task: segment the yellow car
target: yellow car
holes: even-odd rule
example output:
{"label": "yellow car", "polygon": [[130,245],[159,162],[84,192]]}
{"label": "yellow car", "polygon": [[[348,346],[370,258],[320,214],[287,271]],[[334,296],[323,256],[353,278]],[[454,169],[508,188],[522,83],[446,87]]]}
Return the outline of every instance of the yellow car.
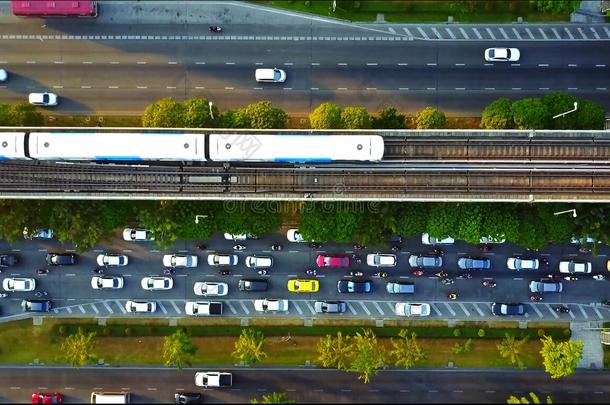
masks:
{"label": "yellow car", "polygon": [[311,293],[318,292],[319,288],[319,284],[318,280],[300,279],[293,279],[288,281],[287,287],[290,292],[303,293]]}

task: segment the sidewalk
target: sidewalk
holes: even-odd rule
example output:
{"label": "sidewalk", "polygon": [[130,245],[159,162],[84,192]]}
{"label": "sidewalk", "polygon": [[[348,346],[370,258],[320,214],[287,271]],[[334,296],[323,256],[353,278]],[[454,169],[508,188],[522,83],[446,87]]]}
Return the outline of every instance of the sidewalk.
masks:
{"label": "sidewalk", "polygon": [[593,328],[601,328],[602,322],[571,322],[570,325],[573,340],[582,340],[584,344],[583,351],[583,355],[578,365],[578,368],[603,369],[603,350],[599,330],[590,330]]}

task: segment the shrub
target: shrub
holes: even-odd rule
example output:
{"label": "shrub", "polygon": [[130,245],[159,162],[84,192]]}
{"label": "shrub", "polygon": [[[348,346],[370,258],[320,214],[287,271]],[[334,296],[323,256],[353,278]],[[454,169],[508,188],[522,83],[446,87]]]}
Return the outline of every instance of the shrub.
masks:
{"label": "shrub", "polygon": [[461,344],[459,343],[455,343],[452,347],[452,352],[457,355],[462,354],[463,350],[463,348]]}
{"label": "shrub", "polygon": [[461,335],[461,330],[457,328],[453,330],[453,333],[454,337],[460,337]]}
{"label": "shrub", "polygon": [[562,332],[565,337],[570,337],[571,335],[571,330],[567,328],[565,330],[564,328]]}
{"label": "shrub", "polygon": [[102,334],[105,336],[109,336],[111,332],[111,329],[107,326],[105,326],[102,330]]}
{"label": "shrub", "polygon": [[463,345],[463,353],[466,354],[470,353],[472,350],[472,338],[470,338],[466,340]]}
{"label": "shrub", "polygon": [[65,325],[61,325],[58,330],[59,334],[59,335],[64,336],[68,335],[67,334],[67,327]]}
{"label": "shrub", "polygon": [[417,129],[443,129],[446,125],[446,119],[445,114],[441,111],[435,108],[429,106],[425,108],[416,114],[416,125]]}
{"label": "shrub", "polygon": [[126,336],[132,336],[133,334],[133,329],[130,327],[126,327],[128,328],[125,328],[124,332]]}
{"label": "shrub", "polygon": [[487,332],[483,329],[479,329],[477,333],[478,337],[482,338],[485,337],[486,333]]}
{"label": "shrub", "polygon": [[306,1],[305,2],[305,6],[310,7],[311,6],[311,2],[308,0]]}
{"label": "shrub", "polygon": [[540,338],[544,337],[546,333],[545,329],[538,329],[538,335]]}

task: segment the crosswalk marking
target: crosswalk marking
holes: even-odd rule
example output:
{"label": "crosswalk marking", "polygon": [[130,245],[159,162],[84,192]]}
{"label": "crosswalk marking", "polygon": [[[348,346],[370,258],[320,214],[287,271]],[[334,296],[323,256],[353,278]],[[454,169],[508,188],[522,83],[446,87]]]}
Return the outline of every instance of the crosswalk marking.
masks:
{"label": "crosswalk marking", "polygon": [[593,307],[593,309],[596,313],[598,317],[603,319],[603,316],[596,307]]}
{"label": "crosswalk marking", "polygon": [[106,307],[107,311],[111,314],[115,312],[112,309],[106,301],[102,301],[102,304]]}
{"label": "crosswalk marking", "polygon": [[162,311],[164,313],[162,314],[167,314],[167,311],[161,302],[159,300],[158,305]]}
{"label": "crosswalk marking", "polygon": [[489,27],[487,27],[486,30],[490,37],[494,40],[497,38],[495,36]]}
{"label": "crosswalk marking", "polygon": [[457,315],[455,313],[449,304],[445,302],[444,304],[447,308],[451,314],[453,316]]}
{"label": "crosswalk marking", "polygon": [[384,313],[381,308],[376,301],[373,301],[374,306],[375,306],[378,311],[380,315],[384,315]]}
{"label": "crosswalk marking", "polygon": [[464,29],[465,28],[460,27],[459,30],[466,39],[470,39],[470,38]]}
{"label": "crosswalk marking", "polygon": [[470,313],[465,306],[461,303],[459,303],[460,308],[463,310],[467,317],[470,317]]}
{"label": "crosswalk marking", "polygon": [[174,301],[170,301],[170,302],[174,308],[177,313],[179,314],[183,313],[182,312],[179,308],[175,303]]}
{"label": "crosswalk marking", "polygon": [[246,306],[243,301],[239,301],[240,304],[242,308],[246,314],[247,316],[250,312]]}
{"label": "crosswalk marking", "polygon": [[94,303],[91,303],[90,305],[93,310],[96,314],[99,314],[99,311]]}
{"label": "crosswalk marking", "polygon": [[234,307],[231,303],[230,301],[226,301],[226,303],[228,307],[232,314],[236,314],[237,312]]}
{"label": "crosswalk marking", "polygon": [[296,301],[292,303],[294,304],[293,305],[296,309],[299,315],[302,315],[303,313],[302,309],[300,307]]}
{"label": "crosswalk marking", "polygon": [[362,307],[365,312],[367,316],[370,315],[370,311],[368,309],[364,304],[363,302],[359,302],[360,306]]}
{"label": "crosswalk marking", "polygon": [[124,305],[122,305],[120,301],[116,300],[114,302],[119,308],[122,313],[125,314],[127,313],[126,309],[125,309]]}

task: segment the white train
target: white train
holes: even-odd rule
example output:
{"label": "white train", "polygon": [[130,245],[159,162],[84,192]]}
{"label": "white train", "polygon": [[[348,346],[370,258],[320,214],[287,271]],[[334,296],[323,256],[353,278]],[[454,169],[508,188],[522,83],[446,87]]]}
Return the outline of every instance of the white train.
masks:
{"label": "white train", "polygon": [[0,160],[31,159],[35,160],[122,161],[188,161],[239,162],[322,162],[345,161],[378,161],[382,159],[384,151],[383,137],[376,135],[274,135],[247,134],[219,134],[128,132],[121,133],[111,132],[33,132],[0,132]]}

